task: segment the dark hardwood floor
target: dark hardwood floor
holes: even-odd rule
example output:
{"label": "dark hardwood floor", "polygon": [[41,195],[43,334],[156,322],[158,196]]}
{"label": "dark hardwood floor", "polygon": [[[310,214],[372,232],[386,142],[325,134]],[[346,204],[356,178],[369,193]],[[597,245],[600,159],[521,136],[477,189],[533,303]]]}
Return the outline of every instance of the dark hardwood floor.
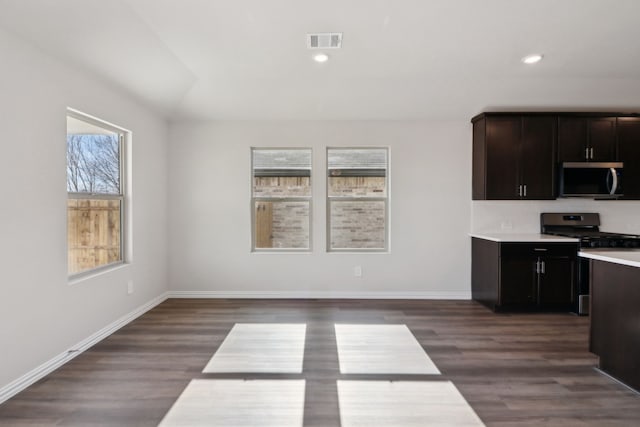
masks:
{"label": "dark hardwood floor", "polygon": [[[170,299],[163,303],[0,406],[0,425],[154,426],[159,423],[190,380],[198,378],[306,378],[305,426],[339,426],[336,379],[434,380],[418,375],[340,375],[333,325],[337,323],[406,324],[441,371],[441,379],[453,382],[487,426],[640,426],[640,396],[593,369],[598,359],[588,351],[588,318],[565,314],[495,314],[473,301],[295,300],[200,300]],[[269,323],[307,323],[307,333],[303,373],[296,375],[205,374],[201,371],[235,323]]]}

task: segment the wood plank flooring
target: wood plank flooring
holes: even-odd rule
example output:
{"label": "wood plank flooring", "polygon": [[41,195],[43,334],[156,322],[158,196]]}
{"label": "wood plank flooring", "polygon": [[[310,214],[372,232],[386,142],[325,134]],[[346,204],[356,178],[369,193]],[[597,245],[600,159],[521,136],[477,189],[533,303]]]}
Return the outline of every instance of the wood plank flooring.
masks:
{"label": "wood plank flooring", "polygon": [[254,380],[236,379],[196,379],[191,382],[162,421],[159,427],[212,426],[254,426],[277,427],[301,427],[303,423],[305,380],[286,380],[276,379],[268,380],[258,379]]}
{"label": "wood plank flooring", "polygon": [[306,324],[283,324],[270,322],[268,323],[254,324],[236,323],[203,371],[205,373],[301,373],[304,355]]}
{"label": "wood plank flooring", "polygon": [[[195,379],[274,379],[305,380],[304,426],[340,426],[337,381],[355,380],[360,381],[424,381],[427,375],[340,374],[334,324],[406,324],[441,372],[440,381],[451,381],[487,426],[640,426],[640,396],[594,370],[598,359],[588,351],[588,318],[565,314],[495,314],[473,301],[289,300],[198,300],[172,299],[163,303],[0,406],[0,426],[64,425],[85,426],[155,426],[160,422],[189,383]],[[236,323],[303,323],[307,325],[302,374],[280,374],[202,373],[203,369]]]}
{"label": "wood plank flooring", "polygon": [[406,325],[364,325],[360,324],[352,325],[340,323],[335,325],[335,331],[340,371],[344,374],[427,374],[438,375],[441,374]]}

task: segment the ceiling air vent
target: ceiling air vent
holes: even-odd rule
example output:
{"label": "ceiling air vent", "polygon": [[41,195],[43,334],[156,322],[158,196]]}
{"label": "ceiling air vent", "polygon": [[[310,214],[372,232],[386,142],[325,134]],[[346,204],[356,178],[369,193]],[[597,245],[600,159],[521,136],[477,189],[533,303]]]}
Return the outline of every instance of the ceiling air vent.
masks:
{"label": "ceiling air vent", "polygon": [[336,49],[341,48],[342,40],[342,33],[315,33],[311,34],[307,34],[307,45],[309,49]]}

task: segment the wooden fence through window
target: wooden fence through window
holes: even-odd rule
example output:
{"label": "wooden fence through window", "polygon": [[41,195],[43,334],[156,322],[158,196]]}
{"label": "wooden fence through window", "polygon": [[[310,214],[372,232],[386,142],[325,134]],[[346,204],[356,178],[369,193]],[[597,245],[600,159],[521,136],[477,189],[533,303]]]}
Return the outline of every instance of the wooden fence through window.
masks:
{"label": "wooden fence through window", "polygon": [[73,274],[113,263],[122,260],[121,249],[121,202],[117,200],[106,200],[68,199],[68,274]]}

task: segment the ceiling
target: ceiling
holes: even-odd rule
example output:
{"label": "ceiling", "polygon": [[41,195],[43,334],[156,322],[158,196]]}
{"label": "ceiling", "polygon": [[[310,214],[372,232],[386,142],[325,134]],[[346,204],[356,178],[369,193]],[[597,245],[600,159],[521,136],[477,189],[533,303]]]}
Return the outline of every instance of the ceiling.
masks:
{"label": "ceiling", "polygon": [[[126,91],[152,109],[173,120],[346,120],[467,119],[484,110],[591,110],[640,111],[640,0],[173,0],[0,0],[0,25],[63,61],[84,69]],[[327,51],[331,59],[323,64],[315,63],[306,45],[307,32],[343,32],[343,49]],[[542,62],[528,67],[519,61],[525,55],[537,52],[545,54]]]}

